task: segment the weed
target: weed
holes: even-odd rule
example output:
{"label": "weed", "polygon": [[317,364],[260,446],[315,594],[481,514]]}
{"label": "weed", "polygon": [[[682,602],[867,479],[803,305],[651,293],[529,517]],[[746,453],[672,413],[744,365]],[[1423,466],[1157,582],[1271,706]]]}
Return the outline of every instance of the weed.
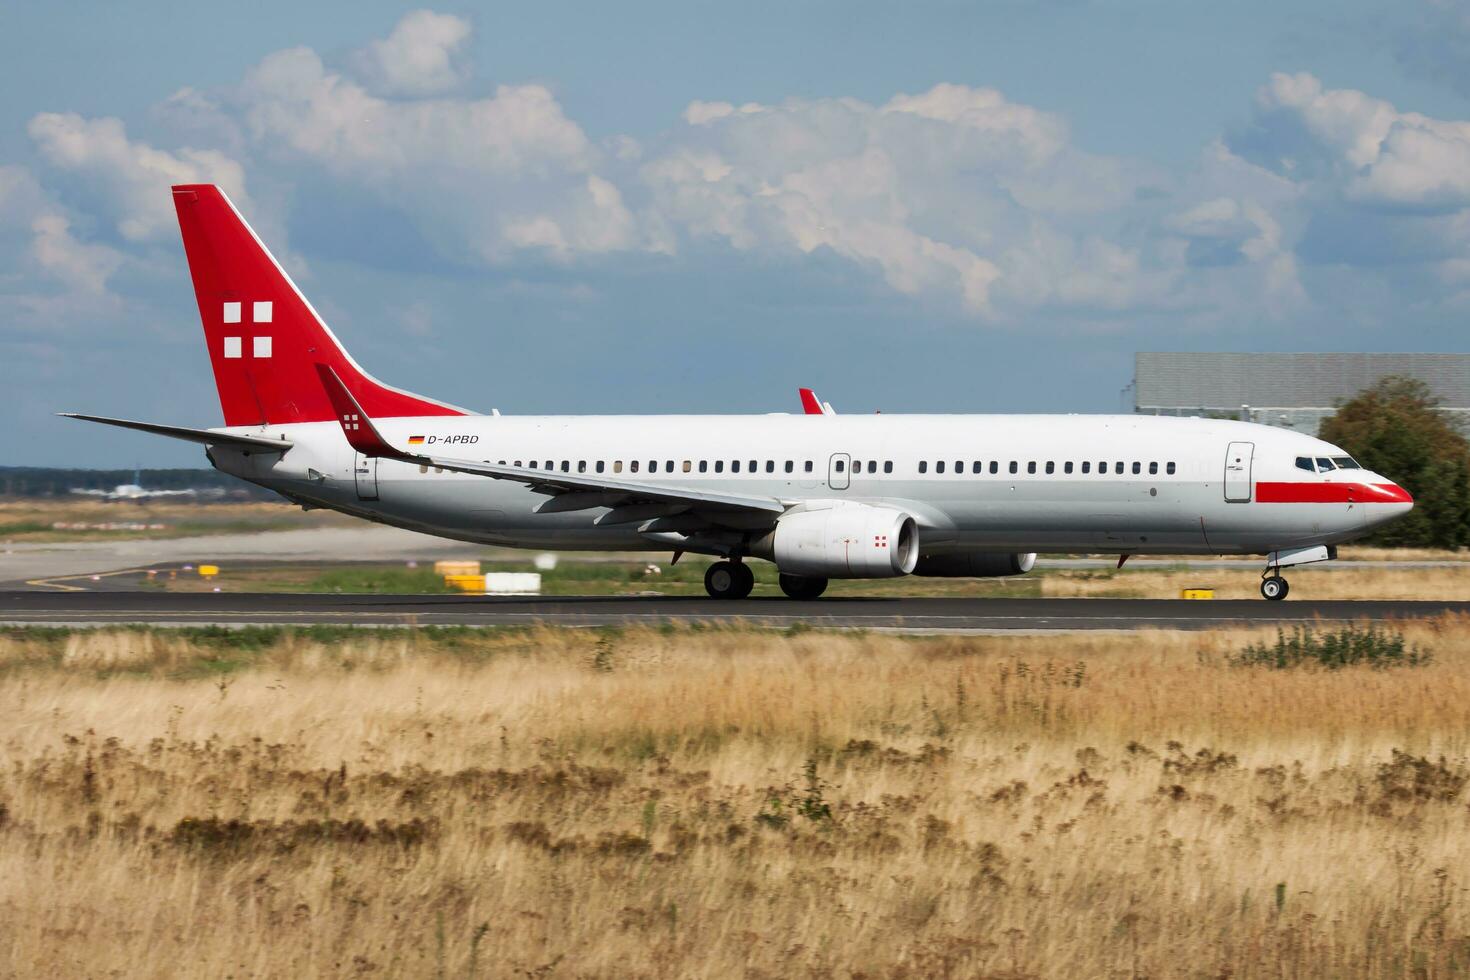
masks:
{"label": "weed", "polygon": [[1429,652],[1407,644],[1403,635],[1373,624],[1363,625],[1348,624],[1336,630],[1319,630],[1309,626],[1298,626],[1289,632],[1279,629],[1274,643],[1259,642],[1249,644],[1226,659],[1234,666],[1285,669],[1316,666],[1330,671],[1355,666],[1366,666],[1378,669],[1428,666],[1433,658]]}

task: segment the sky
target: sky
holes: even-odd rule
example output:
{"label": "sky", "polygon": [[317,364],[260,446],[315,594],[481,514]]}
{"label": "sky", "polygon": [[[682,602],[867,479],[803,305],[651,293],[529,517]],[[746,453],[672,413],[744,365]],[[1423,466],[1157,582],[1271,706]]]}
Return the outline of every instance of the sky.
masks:
{"label": "sky", "polygon": [[404,6],[379,2],[129,3],[75,1],[0,8],[0,465],[204,466],[198,447],[54,417],[65,410],[207,427],[221,419],[168,189],[171,183],[215,181],[225,189],[358,361],[384,381],[474,409],[518,414],[799,412],[796,387],[808,384],[841,412],[1105,412],[1125,409],[1136,350],[1465,351],[1470,300],[1470,0],[1200,3],[1171,0],[567,3]]}

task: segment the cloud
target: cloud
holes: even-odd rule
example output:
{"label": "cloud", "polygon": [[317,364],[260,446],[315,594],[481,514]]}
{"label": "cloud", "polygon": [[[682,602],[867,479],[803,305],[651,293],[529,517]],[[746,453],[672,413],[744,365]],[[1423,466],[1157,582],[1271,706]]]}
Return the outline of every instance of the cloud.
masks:
{"label": "cloud", "polygon": [[1307,73],[1277,74],[1258,92],[1253,125],[1231,138],[1232,149],[1291,179],[1331,187],[1360,200],[1388,205],[1462,207],[1470,203],[1470,122],[1438,120],[1415,112],[1401,112],[1391,103],[1352,89],[1326,89],[1318,79]]}
{"label": "cloud", "polygon": [[116,224],[118,234],[130,241],[155,241],[174,234],[175,220],[168,188],[171,184],[204,182],[219,183],[241,207],[248,207],[243,166],[219,151],[184,148],[171,153],[127,138],[124,123],[115,117],[88,119],[74,113],[42,113],[31,119],[27,131],[44,159],[59,169],[84,177],[103,199],[102,204]]}
{"label": "cloud", "polygon": [[374,90],[387,95],[424,96],[451,90],[461,84],[468,75],[468,67],[462,60],[463,48],[473,32],[469,22],[459,17],[418,9],[404,16],[385,39],[373,42],[355,58],[357,68]]}
{"label": "cloud", "polygon": [[107,294],[107,279],[116,271],[123,261],[121,254],[105,246],[80,242],[72,236],[68,219],[57,213],[46,213],[35,218],[31,226],[34,236],[31,248],[31,256],[41,268],[69,288],[96,298]]}
{"label": "cloud", "polygon": [[902,294],[935,298],[986,319],[1005,319],[1047,304],[1097,302],[1111,307],[1156,288],[1141,251],[1108,241],[1106,229],[1091,226],[1096,215],[1131,199],[1148,169],[1079,152],[1070,145],[1067,126],[1058,116],[1008,100],[995,90],[942,83],[919,94],[900,94],[879,105],[852,99],[792,99],[776,105],[693,102],[682,114],[685,122],[639,170],[654,212],[675,237],[714,238],[740,250],[828,251],[876,270],[888,286]]}

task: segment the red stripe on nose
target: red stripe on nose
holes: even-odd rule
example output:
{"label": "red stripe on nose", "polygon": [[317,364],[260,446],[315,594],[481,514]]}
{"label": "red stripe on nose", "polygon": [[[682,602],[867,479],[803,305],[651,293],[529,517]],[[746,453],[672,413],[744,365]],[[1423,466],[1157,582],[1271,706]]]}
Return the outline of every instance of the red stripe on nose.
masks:
{"label": "red stripe on nose", "polygon": [[1395,484],[1376,484],[1321,482],[1259,482],[1256,486],[1256,501],[1263,503],[1413,503],[1413,498],[1404,490]]}
{"label": "red stripe on nose", "polygon": [[1413,497],[1405,490],[1396,484],[1389,483],[1387,484],[1378,484],[1373,487],[1381,496],[1376,502],[1414,503]]}

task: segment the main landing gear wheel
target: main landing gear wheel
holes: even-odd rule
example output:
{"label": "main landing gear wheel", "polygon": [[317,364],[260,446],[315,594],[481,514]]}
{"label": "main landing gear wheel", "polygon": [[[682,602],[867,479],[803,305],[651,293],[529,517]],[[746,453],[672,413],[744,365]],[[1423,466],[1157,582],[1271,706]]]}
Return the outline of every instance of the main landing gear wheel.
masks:
{"label": "main landing gear wheel", "polygon": [[784,574],[780,574],[778,578],[779,585],[783,593],[791,599],[808,600],[819,598],[828,586],[828,579]]}
{"label": "main landing gear wheel", "polygon": [[749,567],[740,562],[720,561],[710,565],[705,574],[705,587],[710,597],[722,599],[741,599],[750,595],[754,584],[754,576]]}
{"label": "main landing gear wheel", "polygon": [[1282,600],[1289,594],[1289,585],[1287,580],[1279,575],[1273,575],[1263,579],[1260,588],[1262,596],[1268,600]]}

